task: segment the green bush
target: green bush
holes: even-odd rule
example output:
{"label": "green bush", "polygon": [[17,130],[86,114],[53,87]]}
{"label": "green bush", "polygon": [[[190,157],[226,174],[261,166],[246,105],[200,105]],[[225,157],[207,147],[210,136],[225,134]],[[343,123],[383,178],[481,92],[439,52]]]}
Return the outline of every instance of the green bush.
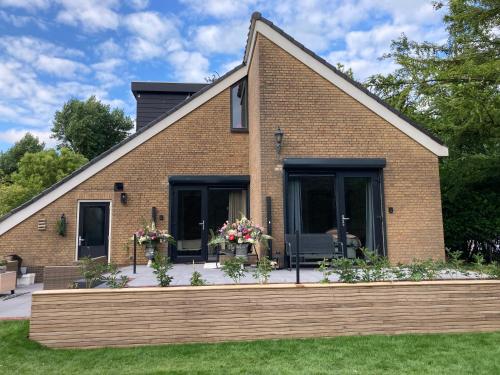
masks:
{"label": "green bush", "polygon": [[256,279],[262,284],[266,284],[267,283],[273,268],[271,262],[269,258],[265,256],[260,259],[257,263],[257,267],[254,271],[252,276]]}
{"label": "green bush", "polygon": [[356,261],[348,258],[339,258],[337,259],[333,259],[331,263],[332,267],[332,274],[337,274],[339,277],[339,281],[345,283],[354,283],[360,280],[359,278],[357,270],[354,266]]}
{"label": "green bush", "polygon": [[221,269],[226,276],[232,279],[234,283],[239,284],[241,278],[245,275],[246,271],[244,267],[245,259],[241,257],[231,257],[226,260],[222,265]]}
{"label": "green bush", "polygon": [[190,281],[190,285],[193,286],[202,286],[206,285],[206,282],[202,277],[201,273],[197,271],[194,271],[192,274]]}
{"label": "green bush", "polygon": [[85,280],[85,288],[92,288],[96,286],[98,282],[104,279],[103,275],[107,272],[108,266],[107,264],[103,264],[95,261],[89,257],[83,257],[78,263],[81,275]]}
{"label": "green bush", "polygon": [[158,281],[160,287],[165,287],[169,286],[174,277],[168,275],[168,271],[172,269],[173,266],[169,258],[159,253],[156,253],[152,263],[153,271]]}
{"label": "green bush", "polygon": [[103,278],[106,282],[108,287],[113,288],[122,288],[126,287],[129,281],[128,277],[124,275],[118,276],[121,272],[116,264],[110,263],[107,268],[108,275]]}
{"label": "green bush", "polygon": [[332,271],[330,268],[331,264],[328,259],[324,258],[321,262],[318,262],[319,268],[318,266],[318,270],[322,273],[322,278],[320,281],[320,283],[328,284],[330,282],[329,277],[332,273]]}
{"label": "green bush", "polygon": [[366,248],[362,248],[361,250],[364,256],[364,259],[356,259],[355,263],[361,271],[361,280],[367,282],[381,281],[387,279],[387,272],[390,267],[390,264],[387,258],[382,256],[377,255],[376,253]]}

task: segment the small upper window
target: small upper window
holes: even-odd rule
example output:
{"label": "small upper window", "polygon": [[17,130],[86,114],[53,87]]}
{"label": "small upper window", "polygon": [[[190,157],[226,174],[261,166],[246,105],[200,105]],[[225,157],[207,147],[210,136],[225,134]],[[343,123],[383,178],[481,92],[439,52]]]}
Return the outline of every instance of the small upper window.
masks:
{"label": "small upper window", "polygon": [[245,78],[231,87],[231,129],[236,130],[247,131],[248,127],[247,110],[247,82]]}

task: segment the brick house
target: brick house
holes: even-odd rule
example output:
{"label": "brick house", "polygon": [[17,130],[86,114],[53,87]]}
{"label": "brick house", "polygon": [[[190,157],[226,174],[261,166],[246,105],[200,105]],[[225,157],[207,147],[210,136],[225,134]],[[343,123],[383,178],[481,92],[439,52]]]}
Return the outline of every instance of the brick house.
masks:
{"label": "brick house", "polygon": [[[307,240],[308,251],[322,253],[328,242],[331,253],[352,258],[359,255],[359,248],[366,247],[388,256],[391,262],[408,262],[414,259],[444,259],[444,248],[438,158],[449,152],[437,138],[389,106],[293,39],[256,12],[252,18],[243,63],[209,85],[133,82],[132,89],[137,100],[137,131],[133,135],[28,202],[0,219],[0,256],[17,253],[28,266],[69,265],[83,255],[104,255],[117,264],[129,264],[131,255],[130,237],[143,221],[153,217],[159,227],[169,229],[178,243],[167,250],[175,262],[212,261],[217,254],[207,246],[210,230],[244,213],[273,233],[272,254],[286,265],[286,251],[292,234],[299,230]],[[67,221],[67,234],[61,237],[56,231],[56,223],[63,213]]]}

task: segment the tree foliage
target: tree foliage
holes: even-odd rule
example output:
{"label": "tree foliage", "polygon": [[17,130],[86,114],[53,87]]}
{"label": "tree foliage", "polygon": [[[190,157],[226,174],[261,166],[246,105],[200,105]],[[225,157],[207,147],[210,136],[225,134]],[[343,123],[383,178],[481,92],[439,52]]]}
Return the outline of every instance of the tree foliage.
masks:
{"label": "tree foliage", "polygon": [[[500,16],[500,3],[496,0],[451,0],[447,3],[448,11],[444,18],[448,33],[448,40],[441,44],[411,41],[405,34],[391,44],[391,52],[383,57],[394,60],[400,67],[390,75],[376,75],[369,78],[366,83],[369,88],[399,110],[425,126],[444,140],[450,150],[450,157],[441,161],[441,178],[446,246],[471,252],[489,247],[500,235],[500,105],[499,87],[500,79],[500,43],[499,38]],[[435,8],[442,8],[444,3],[435,3]]]}
{"label": "tree foliage", "polygon": [[0,184],[0,216],[8,212],[57,182],[76,169],[87,162],[86,158],[66,148],[64,148],[57,152],[53,149],[46,150],[34,153],[27,153],[19,160],[17,171],[11,174],[9,183]]}
{"label": "tree foliage", "polygon": [[110,106],[102,103],[93,96],[85,101],[74,99],[69,100],[61,110],[56,112],[52,129],[53,137],[59,141],[58,147],[66,147],[85,156],[89,160],[94,158],[126,138],[129,132],[133,127],[133,120],[125,115],[123,110],[117,109],[111,110]]}
{"label": "tree foliage", "polygon": [[39,141],[39,139],[28,132],[25,136],[18,141],[9,149],[5,152],[0,152],[0,182],[2,179],[2,175],[4,179],[5,178],[9,177],[13,172],[17,171],[17,164],[26,153],[33,153],[42,151],[46,145],[44,143]]}

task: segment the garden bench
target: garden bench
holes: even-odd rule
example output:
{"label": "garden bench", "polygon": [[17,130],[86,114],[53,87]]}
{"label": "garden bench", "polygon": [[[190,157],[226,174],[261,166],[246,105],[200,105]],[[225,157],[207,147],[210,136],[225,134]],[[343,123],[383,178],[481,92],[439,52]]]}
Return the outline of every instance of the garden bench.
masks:
{"label": "garden bench", "polygon": [[[341,257],[343,256],[340,243],[333,238],[331,234],[300,234],[299,238],[300,238],[299,260],[301,265],[316,265],[318,261],[320,261],[326,258],[329,259]],[[289,260],[289,268],[296,264],[296,243],[297,239],[295,234],[285,234],[285,244],[286,254]]]}

